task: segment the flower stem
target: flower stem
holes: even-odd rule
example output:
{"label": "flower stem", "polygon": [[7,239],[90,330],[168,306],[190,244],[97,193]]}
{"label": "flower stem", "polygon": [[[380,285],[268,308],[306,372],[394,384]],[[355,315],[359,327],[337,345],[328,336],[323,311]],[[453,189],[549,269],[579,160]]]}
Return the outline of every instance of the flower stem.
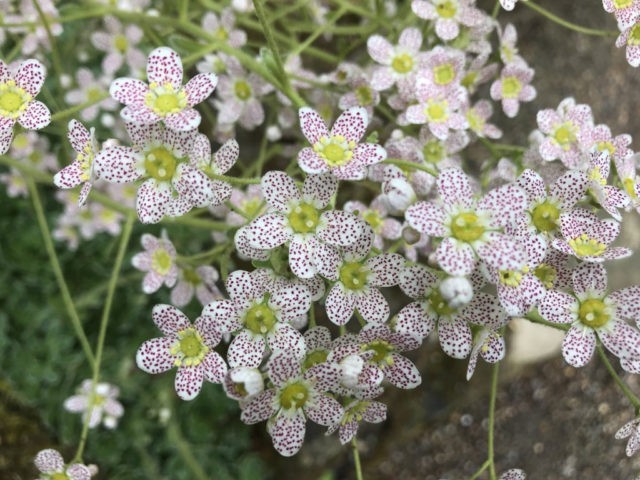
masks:
{"label": "flower stem", "polygon": [[488,456],[490,480],[496,480],[496,475],[494,459],[494,437],[495,415],[495,410],[497,391],[499,368],[500,363],[496,362],[493,366],[492,371],[491,388],[490,399],[489,414],[488,437]]}
{"label": "flower stem", "polygon": [[598,353],[602,361],[610,374],[614,380],[620,388],[624,394],[638,412],[640,409],[640,400],[630,389],[626,384],[618,375],[608,359],[601,344],[598,342],[597,349]]}
{"label": "flower stem", "polygon": [[364,479],[362,471],[361,463],[357,443],[356,437],[354,437],[351,442],[352,446],[353,455],[356,474],[356,480],[362,480]]}
{"label": "flower stem", "polygon": [[66,118],[95,104],[99,103],[109,97],[109,93],[105,92],[97,98],[69,108],[56,113],[51,116],[51,122],[59,121]]}
{"label": "flower stem", "polygon": [[83,349],[86,359],[92,368],[95,364],[95,358],[83,328],[77,311],[71,296],[60,265],[54,246],[50,231],[48,227],[40,197],[36,185],[32,179],[29,177],[25,179],[29,190],[33,205],[49,259],[68,314],[70,318],[76,335]]}
{"label": "flower stem", "polygon": [[175,445],[180,455],[193,475],[198,480],[207,480],[210,478],[206,473],[193,454],[189,445],[182,435],[176,420],[173,417],[168,426],[167,433],[171,444]]}
{"label": "flower stem", "polygon": [[543,325],[556,329],[566,331],[570,328],[570,325],[564,324],[559,324],[547,321],[541,317],[539,313],[535,309],[523,317],[531,322]]}
{"label": "flower stem", "polygon": [[[99,333],[96,350],[96,358],[93,368],[92,387],[91,398],[95,398],[95,391],[99,379],[100,369],[109,318],[115,292],[124,257],[131,234],[135,217],[133,214],[128,214],[121,236],[118,250],[109,282],[106,299],[103,309]],[[80,462],[88,436],[89,422],[94,405],[90,404],[84,422],[79,445],[74,458],[74,462]]]}
{"label": "flower stem", "polygon": [[565,20],[533,2],[529,0],[520,2],[520,3],[543,15],[553,22],[566,28],[574,31],[588,35],[601,36],[618,36],[620,32],[603,30],[597,29],[593,29],[581,26]]}
{"label": "flower stem", "polygon": [[418,170],[426,172],[435,177],[439,174],[431,168],[425,165],[413,162],[392,158],[388,158],[382,163],[392,164],[404,169],[411,169]]}
{"label": "flower stem", "polygon": [[61,62],[59,54],[57,50],[55,38],[52,32],[47,18],[39,4],[38,0],[32,0],[33,4],[36,9],[44,27],[50,44],[51,53],[52,61],[55,73],[59,83],[64,73]]}
{"label": "flower stem", "polygon": [[490,460],[486,460],[482,466],[468,479],[471,480],[475,480],[488,468],[490,464]]}

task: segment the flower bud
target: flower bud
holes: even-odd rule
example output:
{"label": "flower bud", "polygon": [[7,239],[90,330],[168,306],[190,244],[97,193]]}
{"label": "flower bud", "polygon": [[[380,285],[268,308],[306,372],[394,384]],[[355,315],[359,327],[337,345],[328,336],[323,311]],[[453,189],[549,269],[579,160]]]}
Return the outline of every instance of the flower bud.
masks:
{"label": "flower bud", "polygon": [[473,297],[473,288],[470,281],[465,277],[459,277],[453,276],[447,278],[441,282],[439,289],[442,296],[452,308],[459,308],[469,303]]}

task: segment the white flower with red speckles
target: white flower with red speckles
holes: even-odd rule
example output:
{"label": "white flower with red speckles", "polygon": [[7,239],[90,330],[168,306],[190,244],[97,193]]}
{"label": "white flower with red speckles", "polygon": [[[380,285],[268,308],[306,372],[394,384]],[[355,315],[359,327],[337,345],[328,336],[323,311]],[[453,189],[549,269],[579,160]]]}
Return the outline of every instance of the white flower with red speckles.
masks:
{"label": "white flower with red speckles", "polygon": [[343,209],[348,212],[356,214],[370,225],[375,235],[373,245],[375,248],[382,249],[384,245],[384,240],[397,240],[401,237],[402,229],[402,225],[400,221],[388,216],[389,212],[385,204],[385,197],[381,195],[373,200],[369,206],[359,201],[349,201],[344,204]]}
{"label": "white flower with red speckles", "polygon": [[617,38],[615,44],[617,48],[626,47],[626,52],[625,52],[627,61],[631,66],[636,67],[640,66],[640,42],[638,39],[640,36],[640,22],[637,16],[634,21],[635,23],[627,28],[623,29],[619,36]]}
{"label": "white flower with red speckles", "polygon": [[30,59],[21,63],[16,71],[12,73],[6,64],[0,59],[0,154],[4,154],[9,148],[13,134],[13,127],[17,121],[24,129],[33,130],[38,130],[48,125],[51,119],[50,111],[45,104],[35,99],[44,84],[47,69],[38,61],[34,59]]}
{"label": "white flower with red speckles", "polygon": [[343,180],[360,180],[366,177],[366,167],[382,162],[387,156],[386,150],[380,145],[368,143],[359,143],[365,133],[369,120],[366,109],[359,107],[354,107],[344,111],[337,119],[330,132],[321,116],[314,109],[304,107],[299,110],[300,125],[303,134],[312,145],[301,150],[298,155],[298,162],[302,170],[309,174],[317,174],[330,173],[337,178]]}
{"label": "white flower with red speckles", "polygon": [[510,245],[505,242],[507,236],[501,233],[502,227],[512,223],[517,216],[523,212],[527,204],[527,196],[525,190],[514,184],[509,184],[493,189],[480,199],[476,200],[468,177],[461,169],[451,168],[442,171],[436,180],[441,204],[431,202],[421,201],[408,208],[405,214],[408,223],[414,228],[433,237],[443,238],[435,253],[435,259],[443,270],[452,275],[469,275],[474,269],[477,263],[476,256],[484,260],[508,253]]}
{"label": "white flower with red speckles", "polygon": [[71,480],[90,480],[92,474],[90,469],[83,464],[77,463],[65,465],[62,455],[57,451],[53,449],[47,449],[39,451],[34,460],[34,464],[40,473],[38,480],[50,480],[56,478],[61,478]]}
{"label": "white flower with red speckles", "polygon": [[287,351],[292,354],[303,355],[305,346],[302,335],[289,324],[306,316],[311,304],[311,295],[307,287],[300,284],[293,284],[280,288],[270,288],[272,282],[260,271],[247,272],[239,270],[231,273],[227,278],[226,287],[230,299],[211,302],[203,310],[203,316],[210,318],[218,330],[223,334],[230,333],[236,334],[228,349],[227,359],[231,367],[243,366],[252,367],[259,366],[268,347],[271,352]]}
{"label": "white flower with red speckles", "polygon": [[83,381],[76,395],[74,395],[65,400],[64,404],[64,408],[70,412],[83,414],[83,422],[89,416],[88,428],[96,428],[101,422],[106,427],[112,429],[116,427],[119,419],[124,413],[124,409],[121,403],[116,399],[119,395],[119,388],[108,383],[102,382],[95,384],[95,390],[91,378]]}
{"label": "white flower with red speckles", "polygon": [[55,175],[53,179],[54,184],[60,188],[66,189],[75,187],[82,184],[82,188],[78,198],[78,203],[81,207],[85,204],[95,178],[94,169],[94,159],[99,150],[98,144],[95,138],[95,132],[93,127],[89,132],[78,120],[70,120],[68,128],[68,138],[72,147],[77,153],[76,157],[73,162]]}
{"label": "white flower with red speckles", "polygon": [[331,265],[335,264],[339,255],[336,247],[351,245],[357,240],[363,229],[362,222],[353,214],[336,210],[325,210],[337,189],[337,179],[330,175],[310,175],[305,179],[301,192],[293,179],[283,172],[271,171],[264,175],[261,182],[263,193],[272,211],[258,217],[245,228],[242,234],[251,248],[262,250],[271,250],[288,243],[290,269],[299,278],[310,278],[331,269]]}
{"label": "white flower with red speckles", "polygon": [[304,441],[307,418],[323,426],[336,425],[344,415],[344,409],[337,400],[325,392],[333,388],[339,382],[339,369],[303,369],[300,358],[286,353],[281,353],[270,358],[267,371],[273,387],[258,394],[247,403],[241,414],[242,421],[248,424],[254,424],[268,419],[267,428],[276,450],[283,456],[291,456],[298,452]]}
{"label": "white flower with red speckles", "polygon": [[635,0],[628,1],[612,0],[602,0],[604,10],[610,13],[613,13],[618,23],[618,27],[621,31],[627,29],[637,23],[640,12],[640,3]]}
{"label": "white flower with red speckles", "polygon": [[243,405],[251,398],[264,391],[264,381],[262,373],[258,368],[251,367],[239,366],[240,367],[231,368],[228,372],[223,385],[225,392],[229,398],[239,401]]}
{"label": "white flower with red speckles", "polygon": [[193,208],[207,206],[213,203],[219,204],[231,194],[231,187],[224,182],[211,180],[199,167],[204,149],[194,147],[208,141],[198,139],[204,136],[195,131],[181,132],[170,130],[161,124],[147,125],[136,125],[128,122],[127,129],[133,143],[133,147],[115,146],[104,149],[95,157],[95,167],[99,177],[114,183],[130,183],[140,179],[144,180],[138,189],[136,207],[140,220],[144,223],[157,223],[165,216],[181,216]]}
{"label": "white flower with red speckles", "polygon": [[390,311],[389,304],[377,287],[390,287],[398,284],[398,278],[405,261],[401,255],[392,253],[385,253],[369,257],[374,235],[372,229],[368,225],[358,240],[352,246],[342,248],[342,257],[334,264],[333,268],[321,274],[334,283],[329,292],[325,301],[326,309],[329,320],[338,325],[345,325],[352,317],[355,309],[366,322],[381,323],[387,319]]}
{"label": "white flower with red speckles", "polygon": [[333,433],[339,429],[339,439],[342,445],[349,443],[357,434],[360,422],[364,421],[368,423],[380,423],[386,420],[387,412],[387,406],[381,402],[370,400],[355,400],[345,406],[345,412],[340,422],[330,426],[327,432],[328,435]]}
{"label": "white flower with red speckles", "polygon": [[435,21],[435,31],[437,36],[444,41],[449,41],[455,39],[460,34],[460,25],[467,27],[471,27],[479,25],[483,19],[482,13],[473,6],[474,2],[470,0],[413,0],[411,6],[414,13],[421,18],[427,20]]}
{"label": "white flower with red speckles", "polygon": [[136,356],[136,362],[139,368],[148,373],[155,374],[162,373],[169,370],[175,366],[177,370],[175,382],[175,388],[179,397],[184,400],[192,400],[198,395],[202,387],[204,380],[214,383],[222,383],[227,373],[227,366],[223,359],[214,349],[220,341],[222,335],[215,327],[213,320],[204,316],[198,318],[193,325],[181,311],[170,305],[159,304],[153,308],[152,317],[155,324],[165,336],[145,341],[138,350]]}
{"label": "white flower with red speckles", "polygon": [[141,238],[141,243],[145,251],[136,254],[132,259],[132,265],[136,268],[146,273],[142,284],[144,293],[149,294],[156,292],[163,284],[170,288],[174,286],[178,278],[178,267],[176,263],[177,252],[164,230],[160,239],[150,234],[143,234]]}
{"label": "white flower with red speckles", "polygon": [[640,418],[636,418],[623,425],[615,434],[615,439],[624,439],[628,438],[625,454],[630,457],[640,450]]}
{"label": "white flower with red speckles", "polygon": [[633,155],[622,159],[615,158],[616,173],[624,189],[625,194],[629,200],[628,208],[634,208],[640,213],[640,177],[637,175],[636,162],[638,155]]}
{"label": "white flower with red speckles", "polygon": [[147,74],[149,85],[140,80],[124,77],[114,80],[111,85],[109,91],[112,97],[125,105],[121,115],[124,121],[140,125],[151,125],[162,121],[169,129],[177,131],[188,131],[195,130],[201,122],[201,116],[193,107],[210,96],[217,84],[217,76],[212,73],[201,73],[192,78],[186,85],[182,86],[183,76],[183,68],[181,60],[177,53],[168,47],[159,47],[152,51],[149,56],[147,66]]}
{"label": "white flower with red speckles", "polygon": [[591,158],[588,170],[589,184],[589,191],[597,202],[601,205],[604,210],[617,220],[621,222],[622,218],[618,210],[620,208],[625,208],[629,203],[629,198],[623,191],[611,185],[607,185],[607,181],[610,172],[611,156],[608,150],[601,151],[595,150],[591,152]]}
{"label": "white flower with red speckles", "polygon": [[501,72],[499,79],[495,80],[490,89],[491,98],[496,101],[501,101],[502,108],[504,112],[508,117],[513,118],[518,114],[520,102],[528,102],[533,100],[537,94],[536,90],[530,83],[534,75],[534,70],[530,68],[525,64],[513,63],[505,66]]}
{"label": "white flower with red speckles", "polygon": [[469,128],[473,132],[480,138],[485,138],[497,139],[502,137],[502,131],[496,126],[487,122],[493,112],[492,104],[487,100],[480,100],[474,105],[468,108],[465,114]]}
{"label": "white flower with red speckles", "polygon": [[[523,470],[519,469],[510,469],[501,475],[499,480],[526,480],[526,474]],[[506,2],[509,0],[501,0],[501,2]],[[514,4],[516,0],[512,0]]]}
{"label": "white flower with red speckles", "polygon": [[584,209],[576,209],[560,215],[560,230],[563,237],[554,239],[552,243],[553,247],[568,255],[572,255],[586,262],[601,262],[628,257],[633,253],[630,249],[623,247],[613,247],[609,246],[617,237],[620,232],[620,223],[612,219],[601,220],[593,213]]}
{"label": "white flower with red speckles", "polygon": [[414,124],[426,124],[433,135],[441,140],[446,140],[450,134],[450,130],[455,131],[464,129],[468,127],[467,119],[461,111],[466,107],[468,94],[462,86],[455,85],[443,91],[435,88],[426,77],[418,77],[416,84],[416,96],[419,103],[409,105],[405,113],[407,122]]}
{"label": "white flower with red speckles", "polygon": [[625,319],[640,321],[640,286],[632,286],[607,295],[607,272],[601,264],[584,263],[573,271],[573,295],[552,289],[548,291],[538,308],[540,315],[549,322],[570,325],[564,340],[562,350],[565,361],[575,367],[582,367],[591,359],[598,339],[603,343],[605,347],[620,359],[623,368],[640,361],[640,332],[628,324]]}

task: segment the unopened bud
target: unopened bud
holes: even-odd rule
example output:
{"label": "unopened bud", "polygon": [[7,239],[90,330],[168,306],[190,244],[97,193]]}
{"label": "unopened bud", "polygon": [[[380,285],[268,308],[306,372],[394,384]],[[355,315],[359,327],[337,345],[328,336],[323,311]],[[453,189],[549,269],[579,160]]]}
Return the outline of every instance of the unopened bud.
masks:
{"label": "unopened bud", "polygon": [[447,278],[441,282],[439,289],[442,296],[452,308],[459,308],[469,303],[473,297],[473,288],[470,281],[465,277],[459,277],[453,276]]}
{"label": "unopened bud", "polygon": [[421,233],[408,225],[403,228],[402,233],[402,238],[408,245],[412,245],[418,242],[420,239]]}

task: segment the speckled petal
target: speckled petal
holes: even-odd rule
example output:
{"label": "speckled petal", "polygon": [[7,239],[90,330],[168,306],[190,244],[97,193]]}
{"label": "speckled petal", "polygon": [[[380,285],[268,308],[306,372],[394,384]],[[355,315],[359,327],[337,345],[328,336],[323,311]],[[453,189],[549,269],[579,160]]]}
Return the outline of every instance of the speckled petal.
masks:
{"label": "speckled petal", "polygon": [[437,179],[437,189],[444,204],[449,206],[454,205],[460,205],[469,208],[473,206],[473,191],[467,175],[461,170],[457,168],[447,168],[441,172]]}
{"label": "speckled petal", "polygon": [[338,185],[338,181],[332,174],[323,174],[321,175],[308,175],[305,179],[302,190],[303,197],[313,199],[316,204],[317,208],[325,208],[329,203],[334,194],[336,193]]}
{"label": "speckled petal", "polygon": [[[184,90],[187,95],[187,101],[189,106],[191,107],[202,102],[210,96],[217,85],[218,79],[216,75],[212,73],[200,73],[190,79],[184,87]],[[182,78],[180,80],[181,83]]]}
{"label": "speckled petal", "polygon": [[475,268],[476,262],[476,257],[474,252],[470,245],[459,242],[451,238],[444,238],[436,252],[436,259],[443,270],[451,275],[462,276],[471,274]]}
{"label": "speckled petal", "polygon": [[149,91],[149,88],[147,84],[138,79],[122,77],[112,81],[109,90],[111,97],[121,103],[126,105],[143,104],[146,95]]}
{"label": "speckled petal", "polygon": [[73,464],[66,468],[66,473],[69,479],[70,480],[90,480],[92,475],[90,469],[86,466],[82,464]]}
{"label": "speckled petal", "polygon": [[18,122],[23,128],[33,130],[38,130],[48,125],[51,120],[51,114],[47,106],[39,101],[35,100],[30,102],[27,108],[18,118]]}
{"label": "speckled petal", "polygon": [[306,419],[304,415],[301,411],[297,411],[291,416],[284,414],[278,415],[270,431],[274,447],[282,456],[288,457],[292,456],[298,452],[303,445],[306,427]]}
{"label": "speckled petal", "polygon": [[66,189],[75,187],[83,183],[83,171],[79,162],[75,161],[64,168],[59,172],[54,175],[53,182],[57,187]]}
{"label": "speckled petal", "polygon": [[605,295],[607,288],[607,273],[605,269],[601,264],[583,263],[574,270],[572,276],[575,295],[579,295],[583,293],[595,294],[597,296]]}
{"label": "speckled petal", "polygon": [[35,467],[42,472],[50,474],[60,472],[62,472],[64,468],[64,460],[61,454],[57,451],[53,449],[46,449],[40,451],[36,456],[34,460]]}
{"label": "speckled petal", "polygon": [[287,228],[287,219],[282,215],[278,213],[269,213],[261,216],[252,221],[245,229],[245,234],[250,246],[259,249],[272,249],[285,243],[291,238],[292,234]]}
{"label": "speckled petal", "polygon": [[113,146],[100,151],[94,160],[96,172],[99,177],[113,183],[127,183],[132,182],[138,179],[140,175],[136,170],[137,155],[134,150],[129,147],[121,146]]}
{"label": "speckled petal", "polygon": [[153,179],[144,182],[139,188],[136,204],[136,208],[139,218],[142,223],[158,223],[165,214],[167,206],[172,200],[172,195],[170,187],[166,184],[161,184],[157,185]]}
{"label": "speckled petal", "polygon": [[354,215],[345,211],[335,210],[325,211],[321,216],[321,227],[318,228],[317,233],[318,238],[331,245],[347,247],[355,243],[362,233],[363,229],[362,222]]}
{"label": "speckled petal", "polygon": [[275,392],[273,388],[259,393],[248,402],[241,414],[241,420],[247,424],[254,424],[268,419],[273,414],[273,400],[275,396]]}
{"label": "speckled petal", "polygon": [[435,327],[435,321],[418,302],[413,302],[402,308],[397,314],[395,318],[394,331],[399,333],[411,335],[420,340],[428,336]]}
{"label": "speckled petal", "polygon": [[202,362],[202,367],[205,379],[210,382],[215,383],[222,383],[227,373],[227,366],[223,358],[216,352],[212,351],[206,355]]}
{"label": "speckled petal", "polygon": [[340,421],[340,420],[344,414],[344,409],[336,399],[326,395],[320,395],[312,407],[305,408],[304,410],[309,419],[320,425],[329,426]]}
{"label": "speckled petal", "polygon": [[150,83],[155,83],[162,85],[169,83],[177,90],[181,87],[183,76],[183,69],[181,60],[178,54],[168,47],[158,47],[149,54],[147,66],[147,77]]}
{"label": "speckled petal", "polygon": [[371,288],[367,291],[363,292],[357,296],[355,306],[358,311],[365,320],[365,321],[373,323],[382,323],[386,321],[389,315],[390,311],[389,305],[385,298],[377,288]]}
{"label": "speckled petal", "polygon": [[46,69],[44,65],[35,59],[30,59],[21,63],[14,77],[16,85],[26,91],[33,97],[38,95],[44,83],[46,76]]}
{"label": "speckled petal", "polygon": [[426,291],[434,286],[438,280],[437,276],[425,267],[421,265],[412,265],[401,271],[399,277],[399,285],[403,292],[408,296],[412,298],[421,298],[426,295]]}
{"label": "speckled petal", "polygon": [[419,372],[415,365],[410,360],[403,356],[396,353],[391,353],[391,357],[392,363],[384,368],[385,379],[398,388],[407,389],[411,389],[416,387],[421,384],[421,377]]}
{"label": "speckled petal", "polygon": [[226,141],[214,155],[214,162],[217,167],[219,173],[222,174],[226,173],[237,161],[239,154],[239,143],[234,139],[230,139]]}
{"label": "speckled petal", "polygon": [[306,147],[301,150],[298,155],[298,162],[300,167],[305,173],[310,174],[322,174],[328,172],[329,168],[322,158],[318,156],[312,148]]}
{"label": "speckled petal", "polygon": [[389,41],[380,35],[373,35],[367,39],[367,50],[372,59],[379,64],[388,65],[391,63],[393,52],[393,46],[389,42]]}
{"label": "speckled petal", "polygon": [[289,354],[299,358],[303,357],[305,353],[305,347],[304,340],[301,333],[288,324],[279,323],[274,326],[272,331],[267,337],[268,345],[274,355],[281,352]]}
{"label": "speckled petal", "polygon": [[420,201],[408,208],[405,213],[405,217],[410,226],[421,232],[434,237],[443,237],[447,234],[444,225],[445,212],[441,207],[430,202]]}
{"label": "speckled petal", "polygon": [[177,333],[191,326],[191,323],[186,315],[172,305],[162,304],[158,304],[153,307],[152,316],[154,322],[164,335],[169,336]]}
{"label": "speckled petal", "polygon": [[373,274],[369,281],[370,285],[378,287],[389,287],[398,285],[400,273],[404,266],[405,260],[401,255],[392,253],[385,253],[383,254],[377,255],[367,260],[366,265]]}
{"label": "speckled petal", "polygon": [[377,144],[363,143],[357,145],[353,152],[353,156],[351,162],[358,165],[360,167],[373,165],[381,162],[387,158],[387,151],[381,146]]}
{"label": "speckled petal", "polygon": [[174,367],[174,357],[170,354],[170,349],[172,345],[172,339],[165,337],[161,337],[145,341],[138,350],[136,356],[136,365],[142,370],[148,373],[155,374],[162,373],[169,370]]}
{"label": "speckled petal", "polygon": [[3,154],[7,152],[11,144],[13,137],[13,130],[12,126],[5,129],[0,128],[0,154]]}
{"label": "speckled petal", "polygon": [[330,290],[325,302],[327,314],[331,322],[337,325],[345,325],[349,320],[353,314],[356,302],[355,296],[345,291],[341,284],[336,284]]}
{"label": "speckled petal", "polygon": [[266,348],[266,340],[262,337],[255,337],[247,331],[243,330],[233,339],[228,349],[227,358],[229,367],[233,368],[241,366],[256,368],[260,365]]}
{"label": "speckled petal", "polygon": [[292,271],[297,277],[306,279],[311,278],[316,275],[317,272],[313,253],[310,248],[310,242],[303,239],[299,236],[294,236],[289,247],[289,265]]}
{"label": "speckled petal", "polygon": [[640,285],[637,285],[628,287],[612,293],[608,297],[613,299],[616,305],[617,314],[621,317],[627,319],[631,319],[636,321],[640,321]]}
{"label": "speckled petal", "polygon": [[181,399],[187,401],[192,400],[200,393],[204,379],[204,369],[201,365],[188,367],[184,366],[178,368],[175,380],[175,388],[176,392]]}
{"label": "speckled petal", "polygon": [[453,320],[441,320],[438,324],[438,333],[440,344],[446,354],[454,358],[463,359],[469,355],[472,347],[472,334],[469,325],[464,321],[455,317]]}
{"label": "speckled petal", "polygon": [[568,210],[574,207],[577,202],[584,196],[589,181],[585,173],[577,170],[570,170],[557,179],[550,187],[550,194],[560,202],[560,206],[565,210]]}
{"label": "speckled petal", "polygon": [[270,206],[281,212],[289,212],[289,205],[291,201],[300,199],[300,192],[294,180],[284,172],[280,171],[270,171],[265,174],[261,181],[261,188],[264,196]]}
{"label": "speckled petal", "polygon": [[592,356],[596,346],[596,336],[592,329],[583,329],[580,325],[569,329],[564,339],[562,346],[563,357],[567,363],[576,368],[581,367],[587,364]]}
{"label": "speckled petal", "polygon": [[329,136],[329,132],[323,119],[316,111],[308,107],[302,107],[299,111],[300,126],[303,134],[312,145],[318,142],[320,138]]}
{"label": "speckled petal", "polygon": [[188,132],[197,129],[201,122],[201,116],[194,108],[185,108],[179,112],[170,114],[164,118],[164,122],[167,127],[172,130],[182,132]]}
{"label": "speckled petal", "polygon": [[540,315],[546,320],[555,323],[567,324],[575,321],[575,316],[571,313],[570,309],[576,302],[574,297],[566,293],[550,290],[545,296],[538,307]]}
{"label": "speckled petal", "polygon": [[334,136],[339,135],[345,137],[348,141],[359,142],[364,135],[369,121],[366,109],[361,107],[353,107],[344,111],[336,120],[331,130],[331,135]]}

